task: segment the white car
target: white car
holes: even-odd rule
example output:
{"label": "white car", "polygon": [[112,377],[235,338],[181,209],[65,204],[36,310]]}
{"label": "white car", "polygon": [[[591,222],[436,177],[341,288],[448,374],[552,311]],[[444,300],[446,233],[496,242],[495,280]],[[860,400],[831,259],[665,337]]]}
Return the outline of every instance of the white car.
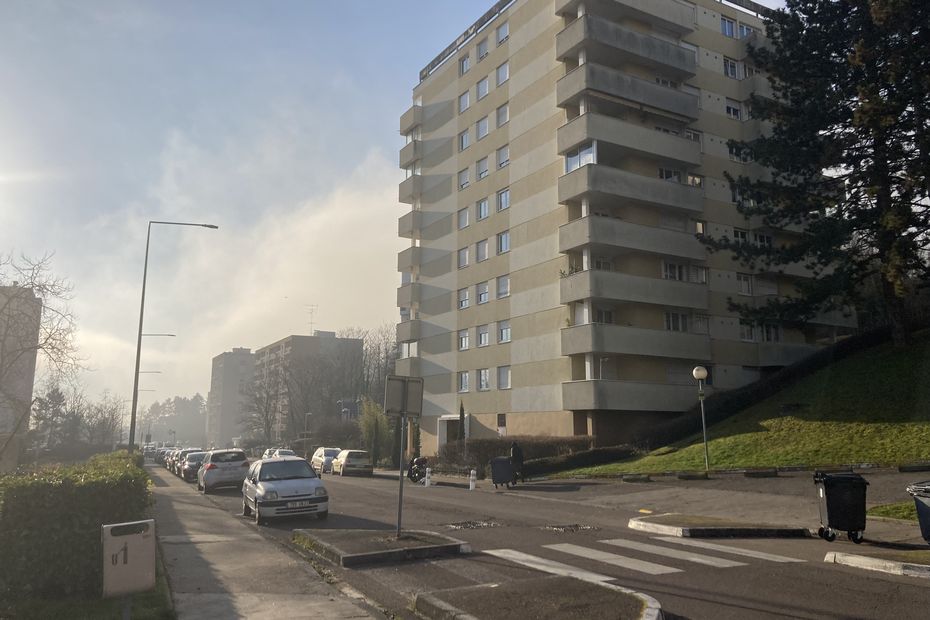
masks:
{"label": "white car", "polygon": [[242,449],[225,449],[223,450],[214,450],[207,452],[197,473],[197,488],[207,494],[219,486],[226,486],[239,487],[244,479],[250,465]]}
{"label": "white car", "polygon": [[320,476],[325,472],[332,472],[332,460],[337,457],[341,450],[340,448],[334,448],[320,447],[313,454],[310,461],[311,466]]}
{"label": "white car", "polygon": [[369,475],[373,475],[373,466],[368,452],[360,450],[343,450],[332,460],[332,473],[342,476],[354,474]]}
{"label": "white car", "polygon": [[271,458],[275,458],[287,456],[298,456],[295,451],[290,449],[280,448],[274,451]]}
{"label": "white car", "polygon": [[242,511],[244,516],[251,516],[258,525],[262,524],[266,519],[285,516],[314,514],[320,519],[325,519],[328,515],[328,494],[322,482],[305,459],[289,456],[261,460],[252,464],[242,485]]}

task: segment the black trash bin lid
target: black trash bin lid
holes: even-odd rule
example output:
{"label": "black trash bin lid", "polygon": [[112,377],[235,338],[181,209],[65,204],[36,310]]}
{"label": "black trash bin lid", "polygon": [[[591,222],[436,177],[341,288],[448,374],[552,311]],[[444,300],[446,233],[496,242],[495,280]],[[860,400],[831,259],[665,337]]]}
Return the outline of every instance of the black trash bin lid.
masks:
{"label": "black trash bin lid", "polygon": [[826,486],[837,484],[848,485],[861,485],[865,486],[869,484],[860,474],[849,472],[844,472],[830,473],[819,471],[815,471],[813,477],[815,483],[822,483]]}

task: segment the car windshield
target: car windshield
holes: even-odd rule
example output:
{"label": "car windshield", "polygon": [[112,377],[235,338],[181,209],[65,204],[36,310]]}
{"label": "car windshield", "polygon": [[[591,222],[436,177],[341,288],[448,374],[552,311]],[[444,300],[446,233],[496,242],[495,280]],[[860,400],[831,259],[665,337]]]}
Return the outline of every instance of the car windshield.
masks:
{"label": "car windshield", "polygon": [[187,455],[186,459],[189,461],[202,461],[205,455],[206,454],[202,452],[198,452],[196,453],[192,453]]}
{"label": "car windshield", "polygon": [[339,450],[337,449],[326,449],[324,452],[324,456],[327,457],[335,457],[339,454]]}
{"label": "car windshield", "polygon": [[282,449],[284,450],[277,450],[276,453],[279,456],[292,456],[297,454],[294,451],[290,450]]}
{"label": "car windshield", "polygon": [[261,468],[259,479],[261,481],[266,481],[296,479],[313,478],[318,477],[308,463],[304,460],[288,460],[290,461],[271,462],[265,463]]}

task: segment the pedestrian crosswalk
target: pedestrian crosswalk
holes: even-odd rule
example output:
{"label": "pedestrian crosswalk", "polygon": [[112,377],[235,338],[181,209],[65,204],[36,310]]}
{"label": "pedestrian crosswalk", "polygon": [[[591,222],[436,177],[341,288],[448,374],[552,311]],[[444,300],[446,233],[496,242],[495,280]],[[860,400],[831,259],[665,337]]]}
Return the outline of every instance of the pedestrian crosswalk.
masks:
{"label": "pedestrian crosswalk", "polygon": [[[658,576],[684,572],[688,564],[724,569],[745,566],[751,560],[739,561],[720,556],[730,555],[767,562],[784,563],[804,562],[804,560],[740,547],[685,538],[667,537],[655,537],[656,544],[631,539],[615,538],[596,541],[598,547],[565,543],[541,545],[541,553],[549,557],[543,557],[511,549],[496,549],[483,551],[487,554],[548,573],[573,577],[593,583],[601,583],[617,578],[570,564],[570,558],[586,561],[585,567],[600,564],[605,566],[604,571],[609,571],[611,566],[634,572]],[[624,550],[624,554],[613,552],[618,548]],[[645,554],[649,559],[633,556]],[[653,560],[657,555],[660,559],[661,564]]]}

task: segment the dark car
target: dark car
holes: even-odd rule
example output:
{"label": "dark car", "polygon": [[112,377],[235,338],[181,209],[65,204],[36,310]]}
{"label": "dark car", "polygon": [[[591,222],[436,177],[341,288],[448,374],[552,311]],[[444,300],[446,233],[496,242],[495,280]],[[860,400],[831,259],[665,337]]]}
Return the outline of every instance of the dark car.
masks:
{"label": "dark car", "polygon": [[197,480],[197,474],[203,462],[206,452],[193,452],[187,454],[182,462],[180,467],[181,477],[188,482],[193,482]]}

